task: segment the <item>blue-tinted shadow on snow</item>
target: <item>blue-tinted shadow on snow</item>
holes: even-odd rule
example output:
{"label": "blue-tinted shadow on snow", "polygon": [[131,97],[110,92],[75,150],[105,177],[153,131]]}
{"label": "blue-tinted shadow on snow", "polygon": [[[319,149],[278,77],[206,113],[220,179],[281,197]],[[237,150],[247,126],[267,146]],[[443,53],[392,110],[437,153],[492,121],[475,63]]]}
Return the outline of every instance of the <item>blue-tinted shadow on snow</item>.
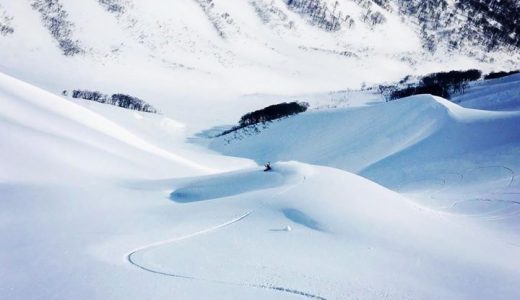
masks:
{"label": "blue-tinted shadow on snow", "polygon": [[319,231],[323,231],[323,230],[318,222],[299,210],[291,208],[287,208],[282,210],[283,213],[285,217],[289,219],[295,223],[302,225],[313,230]]}
{"label": "blue-tinted shadow on snow", "polygon": [[210,177],[187,185],[179,188],[170,193],[169,199],[178,203],[188,203],[215,199],[234,196],[241,194],[277,187],[284,183],[284,177],[280,174],[276,172],[263,172],[261,169],[250,172],[236,172],[223,175]]}

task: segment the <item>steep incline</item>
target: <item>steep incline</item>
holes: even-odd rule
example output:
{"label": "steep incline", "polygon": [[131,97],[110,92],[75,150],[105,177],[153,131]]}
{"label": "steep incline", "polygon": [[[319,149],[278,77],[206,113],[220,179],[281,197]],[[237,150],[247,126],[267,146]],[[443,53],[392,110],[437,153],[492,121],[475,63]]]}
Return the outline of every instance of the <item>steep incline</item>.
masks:
{"label": "steep incline", "polygon": [[[318,111],[313,111],[269,124],[257,134],[248,134],[246,130],[213,139],[210,147],[229,155],[249,157],[259,162],[292,159],[342,168],[349,171],[360,172],[391,156],[413,149],[431,157],[435,162],[452,155],[461,156],[471,150],[480,151],[512,143],[517,145],[520,135],[515,129],[520,119],[520,112],[494,112],[465,109],[444,99],[423,95],[383,104],[360,108]],[[420,163],[421,158],[417,158],[413,163]]]}
{"label": "steep incline", "polygon": [[[0,181],[15,181],[31,179],[45,180],[67,176],[84,172],[99,176],[121,176],[128,177],[164,174],[181,174],[185,175],[206,173],[214,171],[195,162],[151,144],[112,121],[79,105],[6,75],[0,73],[0,103],[3,108],[0,114],[0,140],[5,141],[0,151],[0,159],[2,163],[0,174]],[[145,169],[148,173],[142,173]]]}
{"label": "steep incline", "polygon": [[[257,132],[253,130],[242,130],[213,139],[210,144],[211,148],[227,155],[252,158],[259,163],[281,160],[295,160],[334,167],[357,173],[394,190],[410,193],[417,193],[424,203],[437,208],[453,208],[462,201],[468,201],[482,213],[511,206],[516,213],[515,205],[520,187],[516,174],[520,171],[520,133],[518,129],[520,122],[520,111],[503,112],[468,109],[441,98],[423,95],[373,106],[332,110],[312,111],[268,124]],[[470,204],[465,210],[475,212]],[[484,199],[492,205],[482,206]],[[472,94],[478,96],[478,90]]]}

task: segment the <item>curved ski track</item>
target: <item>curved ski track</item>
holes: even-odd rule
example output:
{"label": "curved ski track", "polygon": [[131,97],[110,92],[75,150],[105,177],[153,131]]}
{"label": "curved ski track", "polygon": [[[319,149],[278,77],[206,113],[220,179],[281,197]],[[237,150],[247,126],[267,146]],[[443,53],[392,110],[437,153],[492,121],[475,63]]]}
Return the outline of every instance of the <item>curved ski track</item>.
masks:
{"label": "curved ski track", "polygon": [[[140,264],[134,260],[133,256],[139,252],[149,250],[153,248],[191,238],[197,236],[213,232],[241,221],[253,213],[256,210],[252,210],[231,220],[218,225],[214,226],[186,235],[179,237],[161,241],[137,248],[127,254],[126,259],[132,265],[142,270],[155,274],[177,278],[202,281],[228,285],[265,289],[302,296],[310,299],[327,300],[327,298],[306,292],[284,287],[277,286],[269,284],[260,284],[242,283],[222,281],[213,279],[209,279],[199,278],[191,276],[165,272],[156,270],[153,269]],[[281,194],[291,189],[294,185],[278,193]]]}

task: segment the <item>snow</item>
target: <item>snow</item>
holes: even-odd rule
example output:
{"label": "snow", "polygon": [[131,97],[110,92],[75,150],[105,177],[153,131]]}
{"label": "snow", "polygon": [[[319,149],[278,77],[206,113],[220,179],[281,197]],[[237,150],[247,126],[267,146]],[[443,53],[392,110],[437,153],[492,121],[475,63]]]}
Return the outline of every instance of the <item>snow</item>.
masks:
{"label": "snow", "polygon": [[[519,275],[516,263],[517,249],[498,239],[498,234],[490,241],[485,229],[473,224],[466,224],[454,217],[423,208],[397,194],[358,176],[338,170],[290,162],[274,164],[275,175],[286,174],[292,183],[263,192],[263,185],[249,181],[249,175],[234,173],[214,178],[214,185],[206,184],[208,193],[212,194],[215,185],[225,186],[229,194],[224,198],[198,202],[200,211],[229,215],[228,221],[192,236],[178,238],[137,250],[132,256],[132,261],[148,271],[212,282],[220,282],[225,285],[278,286],[329,299],[340,299],[353,297],[378,298],[386,294],[390,298],[425,298],[435,295],[442,298],[475,297],[492,297],[496,291],[491,282],[500,281],[505,288],[501,297],[513,298],[518,292],[514,283]],[[241,190],[242,184],[259,186],[257,190],[246,194]],[[291,222],[292,232],[279,230],[286,222]],[[230,210],[240,206],[243,212],[231,215]],[[489,252],[499,256],[487,261]],[[250,171],[253,176],[262,171],[255,169]],[[202,188],[192,193],[201,193]]]}
{"label": "snow", "polygon": [[[418,299],[517,299],[520,294],[520,178],[520,121],[518,75],[473,84],[452,102],[425,94],[386,103],[382,97],[370,91],[352,90],[363,83],[379,83],[458,66],[493,68],[506,67],[509,60],[497,52],[494,64],[459,55],[424,58],[414,32],[391,13],[383,12],[390,23],[371,32],[362,23],[354,29],[325,34],[278,1],[272,4],[288,17],[264,25],[248,1],[215,1],[214,16],[229,13],[232,19],[221,24],[226,38],[218,37],[211,21],[195,1],[123,1],[128,11],[120,16],[106,11],[96,2],[61,1],[75,27],[72,34],[87,51],[83,56],[64,57],[28,3],[0,0],[3,8],[13,17],[14,34],[0,38],[0,266],[0,295],[7,299]],[[215,138],[208,137],[229,127],[244,113],[282,101],[308,101],[312,107],[307,112],[260,126],[259,131],[245,130]],[[161,111],[157,115],[61,96],[64,89],[89,89],[108,93],[124,93],[140,97]],[[361,7],[350,0],[339,4],[356,16]],[[335,55],[334,51],[354,51],[358,57]],[[264,173],[262,164],[272,161],[272,170]],[[392,37],[395,32],[402,34],[400,43]],[[418,62],[410,66],[403,57]],[[294,21],[292,30],[283,24]]]}
{"label": "snow", "polygon": [[464,94],[454,97],[454,101],[459,103],[465,107],[488,110],[495,110],[506,111],[510,110],[517,111],[520,109],[519,104],[520,90],[519,86],[520,80],[520,74],[516,74],[510,76],[486,81],[473,83]]}
{"label": "snow", "polygon": [[62,98],[3,74],[0,83],[2,107],[1,139],[8,142],[1,150],[2,171],[0,193],[2,245],[11,249],[1,253],[0,289],[7,298],[58,298],[83,297],[109,299],[172,298],[304,298],[319,299],[488,298],[515,299],[519,293],[518,226],[518,140],[519,113],[468,109],[436,97],[424,95],[392,102],[311,111],[270,124],[258,134],[224,144],[219,137],[209,147],[234,155],[273,161],[298,160],[272,163],[273,171],[266,172],[248,160],[217,155],[187,141],[186,124],[161,115],[140,113],[87,101]]}
{"label": "snow", "polygon": [[[158,0],[153,2],[119,1],[125,8],[125,13],[121,15],[108,12],[96,1],[59,0],[73,25],[71,36],[86,50],[84,55],[64,58],[51,36],[42,25],[39,14],[27,2],[1,0],[1,4],[7,13],[13,16],[14,33],[0,40],[1,71],[33,83],[57,94],[64,89],[97,89],[108,92],[122,91],[146,99],[172,116],[177,116],[176,105],[188,97],[199,105],[210,95],[216,101],[247,94],[258,93],[288,94],[326,92],[348,88],[358,88],[362,83],[373,84],[396,81],[407,75],[422,75],[435,71],[475,67],[489,71],[493,69],[509,69],[518,56],[502,51],[486,54],[486,60],[457,53],[428,53],[423,50],[417,32],[411,24],[403,23],[397,14],[387,12],[373,5],[372,10],[378,10],[386,16],[388,22],[371,30],[360,20],[361,6],[349,0],[339,1],[341,10],[357,19],[356,26],[333,33],[328,33],[310,24],[298,14],[290,11],[282,1],[255,0],[277,9],[287,17],[286,22],[293,22],[293,27],[264,24],[249,1],[214,1],[214,11],[226,34],[226,39],[221,38],[196,1],[176,1]],[[339,54],[345,51],[356,54],[351,57]],[[222,20],[222,14],[230,14],[230,20]]]}

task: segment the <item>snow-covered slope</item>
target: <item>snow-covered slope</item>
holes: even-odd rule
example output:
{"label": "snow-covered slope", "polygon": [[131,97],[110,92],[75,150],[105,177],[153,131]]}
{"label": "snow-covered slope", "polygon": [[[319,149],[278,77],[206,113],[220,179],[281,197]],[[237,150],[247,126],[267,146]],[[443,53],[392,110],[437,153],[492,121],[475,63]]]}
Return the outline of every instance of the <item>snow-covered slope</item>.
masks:
{"label": "snow-covered slope", "polygon": [[[248,286],[252,288],[277,290],[287,296],[296,295],[302,298],[337,299],[359,298],[376,299],[387,297],[391,299],[440,297],[449,299],[486,297],[513,298],[519,291],[514,283],[520,275],[516,261],[518,249],[510,245],[499,235],[493,235],[485,229],[419,206],[397,194],[356,175],[338,170],[292,162],[274,164],[272,173],[262,172],[260,168],[206,178],[178,185],[170,197],[178,205],[190,205],[213,215],[229,215],[228,220],[214,221],[217,226],[186,236],[178,235],[164,241],[138,248],[131,253],[130,261],[148,272],[232,286]],[[504,288],[499,293],[494,286],[498,280]],[[241,207],[242,213],[230,214],[237,207]],[[489,253],[494,253],[494,259],[488,261]],[[174,181],[163,186],[176,186]]]}
{"label": "snow-covered slope", "polygon": [[[426,95],[385,103],[380,95],[345,89],[371,83],[399,80],[402,76],[455,68],[512,69],[518,61],[518,53],[499,46],[489,52],[465,41],[461,47],[440,46],[434,54],[424,47],[423,32],[434,37],[465,32],[458,21],[448,30],[432,31],[432,24],[414,24],[414,17],[395,10],[406,3],[428,8],[432,1],[377,1],[379,6],[365,0],[318,1],[330,8],[320,16],[292,5],[299,1],[179,0],[172,1],[96,0],[0,0],[0,253],[0,298],[18,299],[518,299],[520,294],[520,217],[520,144],[517,76],[472,85],[456,102]],[[288,100],[309,101],[315,110],[272,123],[251,136],[245,131],[209,140],[195,133],[217,126],[213,133],[251,110]],[[64,96],[61,91],[75,89],[128,94],[145,100],[161,112],[151,114]],[[272,161],[273,170],[265,173],[257,164]],[[456,14],[448,19],[468,20]],[[461,1],[449,1],[449,9]]]}
{"label": "snow-covered slope", "polygon": [[[309,14],[292,8],[284,1],[251,0],[215,1],[200,0],[160,1],[105,0],[101,1],[49,0],[14,1],[2,0],[0,8],[11,31],[0,37],[0,71],[36,84],[58,94],[64,89],[85,88],[110,92],[121,91],[143,97],[165,111],[173,113],[177,104],[188,94],[193,101],[211,94],[214,101],[248,93],[296,93],[337,90],[349,87],[359,87],[362,83],[375,84],[386,81],[396,81],[409,74],[422,74],[441,70],[477,67],[485,70],[514,68],[518,61],[518,53],[499,47],[491,52],[476,46],[452,51],[454,46],[443,46],[433,54],[423,48],[421,25],[401,14],[397,9],[387,10],[369,1],[340,0],[334,10],[336,15],[347,21],[336,31],[329,31],[309,19]],[[373,25],[370,20],[373,15],[384,17],[384,23]],[[334,1],[322,1],[332,13]],[[356,25],[347,26],[351,19]]]}
{"label": "snow-covered slope", "polygon": [[520,74],[515,74],[513,75],[491,80],[482,81],[478,81],[471,85],[467,91],[464,94],[454,97],[453,101],[465,107],[488,110],[513,111],[520,111],[520,84]]}
{"label": "snow-covered slope", "polygon": [[518,112],[498,112],[467,109],[439,98],[420,96],[389,103],[311,112],[274,123],[260,133],[226,145],[219,139],[211,147],[260,160],[297,160],[350,169],[406,193],[407,198],[358,175],[341,170],[295,162],[273,164],[273,172],[264,172],[247,160],[216,155],[186,142],[189,126],[160,115],[146,114],[97,103],[62,98],[3,74],[0,78],[0,101],[4,109],[0,115],[1,161],[0,193],[1,247],[0,293],[9,299],[70,298],[114,299],[229,298],[269,299],[422,298],[486,298],[515,299],[520,292],[516,284],[520,278],[518,260],[518,179]]}
{"label": "snow-covered slope", "polygon": [[[520,135],[517,129],[520,123],[520,112],[480,110],[465,108],[441,98],[425,95],[420,95],[381,104],[357,107],[311,111],[254,128],[242,129],[210,140],[209,147],[227,155],[252,158],[259,163],[268,161],[293,160],[339,168],[359,174],[394,190],[408,194],[427,206],[464,214],[474,214],[496,216],[518,213],[518,193],[520,186],[516,174],[520,168]],[[489,108],[497,103],[497,109],[512,108],[518,104],[518,99],[513,96],[519,91],[513,78],[479,83],[470,88],[467,95],[456,98],[463,105],[471,104]],[[513,227],[507,226],[514,233],[517,224],[514,220]],[[491,93],[500,89],[494,98]]]}
{"label": "snow-covered slope", "polygon": [[[373,170],[384,161],[394,159],[403,151],[414,151],[418,154],[406,154],[406,159],[413,165],[436,162],[449,157],[463,157],[474,151],[480,151],[509,144],[516,145],[519,140],[519,133],[515,130],[520,121],[520,112],[498,112],[482,111],[463,108],[446,100],[428,95],[422,95],[387,103],[364,107],[313,111],[271,123],[257,134],[248,134],[247,129],[215,138],[209,147],[230,155],[253,158],[258,162],[294,159],[311,163],[328,165],[356,172]],[[399,172],[403,166],[392,165],[387,166]],[[428,160],[420,157],[420,153],[430,156]],[[395,172],[383,172],[393,177]],[[382,180],[381,176],[373,178]]]}
{"label": "snow-covered slope", "polygon": [[[2,122],[1,139],[6,141],[0,151],[3,167],[0,172],[0,181],[24,181],[30,178],[36,180],[59,180],[66,176],[70,179],[74,174],[83,173],[104,177],[138,177],[145,178],[149,176],[185,176],[215,172],[227,169],[221,165],[204,166],[189,157],[189,147],[178,148],[179,153],[166,150],[152,141],[143,130],[147,120],[154,117],[159,126],[154,126],[154,136],[161,138],[161,126],[167,135],[175,136],[178,142],[184,135],[183,125],[170,119],[159,116],[146,116],[133,112],[100,105],[105,114],[112,117],[111,119],[75,103],[0,73],[0,103],[4,109],[0,113]],[[140,130],[132,129],[133,133],[119,124],[129,127],[130,123],[124,119],[125,115],[130,117],[131,121],[139,123]],[[115,109],[119,115],[109,114]],[[173,145],[163,142],[164,145]]]}

